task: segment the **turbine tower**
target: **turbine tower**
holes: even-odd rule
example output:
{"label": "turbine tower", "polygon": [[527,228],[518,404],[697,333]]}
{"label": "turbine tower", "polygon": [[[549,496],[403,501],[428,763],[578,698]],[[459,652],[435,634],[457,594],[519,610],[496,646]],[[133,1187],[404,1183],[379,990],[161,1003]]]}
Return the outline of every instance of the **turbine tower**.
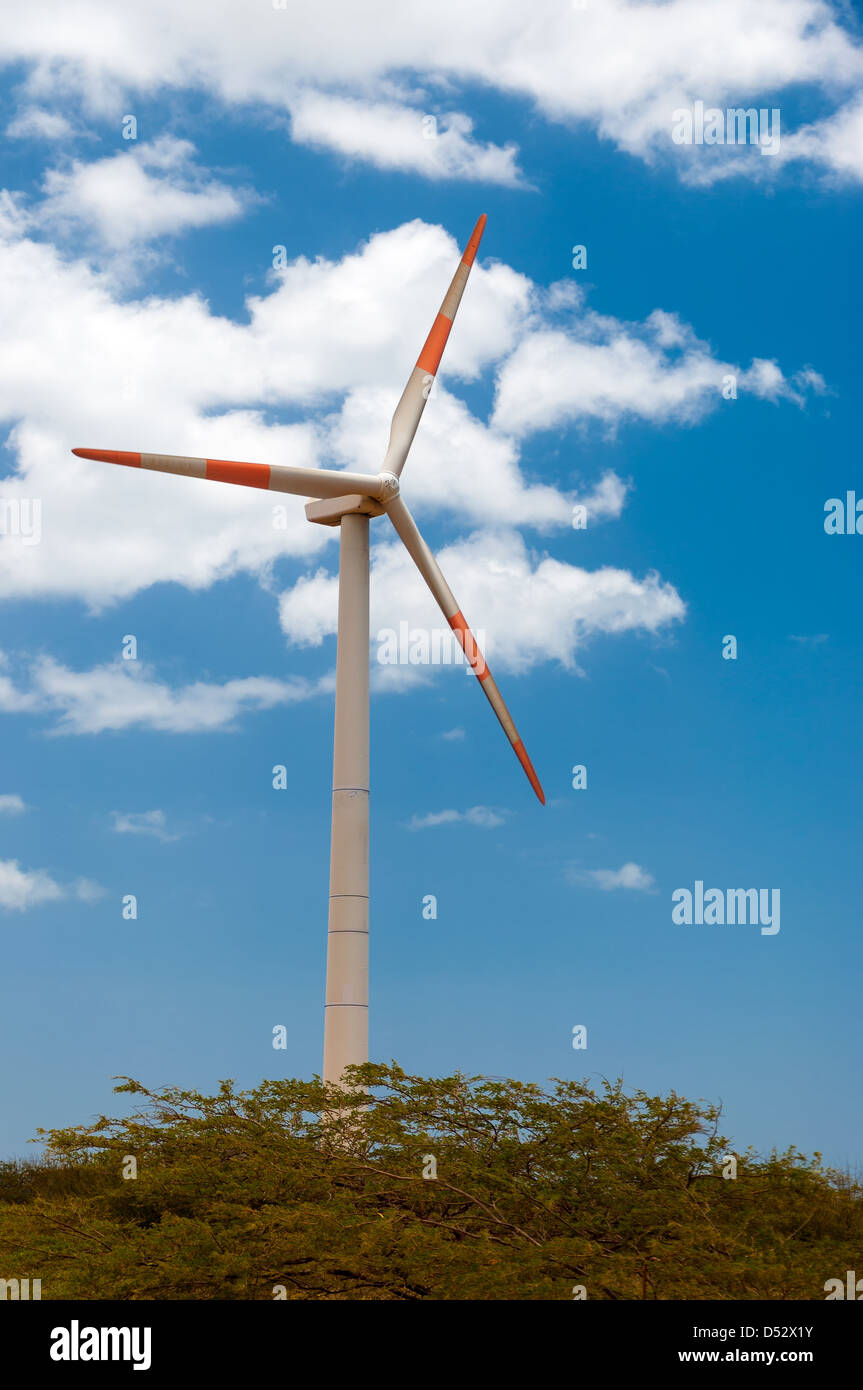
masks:
{"label": "turbine tower", "polygon": [[545,802],[544,792],[511,717],[454,596],[401,495],[399,480],[430,391],[487,222],[480,216],[394,414],[383,466],[377,475],[170,455],[77,448],[71,451],[82,458],[310,497],[305,509],[309,522],[340,527],[338,615],[329,905],[323,1079],[338,1083],[346,1066],[368,1061],[369,795],[369,520],[386,513],[451,627],[541,803]]}

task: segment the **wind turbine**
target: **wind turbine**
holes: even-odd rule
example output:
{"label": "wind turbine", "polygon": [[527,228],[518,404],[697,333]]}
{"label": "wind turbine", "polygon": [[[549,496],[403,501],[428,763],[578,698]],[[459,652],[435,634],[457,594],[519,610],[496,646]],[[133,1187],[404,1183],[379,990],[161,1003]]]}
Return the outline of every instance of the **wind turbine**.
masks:
{"label": "wind turbine", "polygon": [[545,804],[544,792],[505,703],[442,572],[401,495],[399,479],[417,429],[487,222],[480,216],[394,414],[382,468],[378,475],[171,455],[77,448],[71,452],[83,458],[309,497],[305,510],[309,522],[340,527],[338,615],[329,907],[323,1080],[338,1082],[346,1066],[368,1061],[369,657],[369,518],[386,513],[451,627],[541,803]]}

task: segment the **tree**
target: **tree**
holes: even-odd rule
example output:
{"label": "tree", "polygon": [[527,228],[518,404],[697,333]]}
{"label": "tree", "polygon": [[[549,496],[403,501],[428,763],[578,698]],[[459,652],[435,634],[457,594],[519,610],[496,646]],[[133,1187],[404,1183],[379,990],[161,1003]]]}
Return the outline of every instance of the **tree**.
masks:
{"label": "tree", "polygon": [[794,1151],[762,1158],[750,1150],[737,1154],[737,1178],[726,1178],[729,1141],[720,1135],[718,1107],[627,1091],[619,1080],[594,1091],[585,1083],[557,1080],[550,1087],[461,1075],[435,1080],[406,1075],[398,1066],[370,1065],[352,1069],[347,1089],[296,1080],[267,1081],[244,1093],[225,1080],[214,1097],[169,1087],[154,1093],[127,1077],[117,1088],[139,1106],[129,1117],[47,1132],[47,1156],[37,1163],[0,1165],[0,1254],[3,1264],[42,1277],[42,1298],[568,1300],[580,1284],[590,1299],[823,1298],[824,1281],[852,1267],[863,1236],[861,1185]]}

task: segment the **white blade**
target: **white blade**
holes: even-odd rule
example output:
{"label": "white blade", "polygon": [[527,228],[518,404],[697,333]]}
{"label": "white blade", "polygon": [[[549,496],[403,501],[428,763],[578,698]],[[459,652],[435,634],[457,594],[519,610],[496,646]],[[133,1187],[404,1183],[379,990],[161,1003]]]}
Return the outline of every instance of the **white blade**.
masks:
{"label": "white blade", "polygon": [[338,497],[348,494],[359,494],[379,500],[388,494],[388,485],[377,476],[355,473],[192,457],[107,450],[76,448],[71,451],[79,457],[117,464],[293,494],[321,499]]}
{"label": "white blade", "polygon": [[460,643],[540,802],[545,805],[544,792],[506,705],[436,560],[420,533],[412,516],[400,495],[388,504],[386,512]]}
{"label": "white blade", "polygon": [[478,220],[425,344],[394,413],[388,446],[382,470],[398,477],[401,473],[414,437],[456,313],[486,224],[484,213]]}

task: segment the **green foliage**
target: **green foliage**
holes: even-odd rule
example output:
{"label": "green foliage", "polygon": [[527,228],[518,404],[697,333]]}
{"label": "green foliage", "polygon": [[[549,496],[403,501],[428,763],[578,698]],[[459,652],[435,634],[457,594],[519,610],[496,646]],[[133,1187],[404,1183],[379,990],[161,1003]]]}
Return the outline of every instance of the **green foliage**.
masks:
{"label": "green foliage", "polygon": [[[169,1087],[154,1093],[128,1078],[118,1088],[140,1106],[131,1117],[47,1132],[47,1156],[41,1162],[0,1164],[0,1270],[41,1279],[43,1299],[272,1299],[279,1285],[288,1299],[568,1300],[582,1284],[589,1299],[823,1299],[823,1284],[859,1262],[863,1224],[862,1186],[793,1150],[763,1159],[751,1151],[738,1155],[736,1180],[723,1179],[720,1159],[730,1146],[718,1131],[718,1107],[624,1091],[622,1083],[605,1083],[598,1093],[581,1083],[556,1081],[549,1090],[516,1081],[455,1077],[428,1080],[372,1064],[351,1070],[350,1090],[295,1080],[269,1081],[245,1093],[224,1082],[213,1097]],[[124,1178],[128,1155],[137,1162],[137,1177]]]}

